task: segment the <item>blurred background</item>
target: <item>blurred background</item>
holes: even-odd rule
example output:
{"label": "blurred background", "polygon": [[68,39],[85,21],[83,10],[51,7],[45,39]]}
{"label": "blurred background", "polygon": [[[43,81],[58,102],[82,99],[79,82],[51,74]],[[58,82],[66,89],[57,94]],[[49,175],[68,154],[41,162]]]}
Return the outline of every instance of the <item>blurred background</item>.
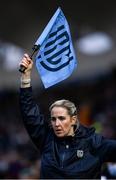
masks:
{"label": "blurred background", "polygon": [[[54,0],[41,1],[11,0],[9,1],[2,1],[0,7],[0,178],[35,179],[39,177],[40,157],[39,153],[29,138],[22,121],[19,104],[19,95],[20,79],[19,64],[24,52],[31,54],[31,50],[35,42],[58,7],[60,6],[64,13],[67,19],[69,24],[73,42],[78,61],[78,67],[69,78],[50,88],[44,90],[44,88],[35,66],[34,66],[32,74],[32,84],[34,92],[35,101],[41,106],[41,111],[48,117],[48,106],[57,99],[65,98],[74,102],[77,106],[81,123],[88,126],[96,126],[96,132],[102,133],[106,138],[116,139],[116,133],[115,131],[116,127],[116,58],[115,54],[116,50],[116,1],[106,1],[102,0],[86,1],[80,0],[76,1],[72,0],[71,1],[61,0],[58,1]],[[108,163],[103,166],[102,177],[116,179],[116,169],[115,164]]]}

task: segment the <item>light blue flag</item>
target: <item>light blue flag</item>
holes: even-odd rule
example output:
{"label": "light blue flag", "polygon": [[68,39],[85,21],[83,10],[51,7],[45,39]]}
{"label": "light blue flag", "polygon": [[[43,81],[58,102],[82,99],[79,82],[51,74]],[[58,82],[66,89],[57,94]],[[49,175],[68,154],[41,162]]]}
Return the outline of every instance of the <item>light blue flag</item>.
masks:
{"label": "light blue flag", "polygon": [[35,45],[39,45],[40,47],[39,51],[36,57],[36,66],[41,78],[45,88],[47,88],[65,79],[71,75],[74,69],[77,65],[77,62],[72,43],[69,27],[68,23],[61,9],[59,7],[45,28],[41,35],[36,42]]}

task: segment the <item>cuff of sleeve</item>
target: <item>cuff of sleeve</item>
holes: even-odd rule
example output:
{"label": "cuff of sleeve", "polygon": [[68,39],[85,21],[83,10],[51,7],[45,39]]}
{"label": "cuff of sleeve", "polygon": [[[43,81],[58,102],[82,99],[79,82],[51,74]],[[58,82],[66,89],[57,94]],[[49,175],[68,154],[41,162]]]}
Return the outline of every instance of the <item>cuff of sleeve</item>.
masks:
{"label": "cuff of sleeve", "polygon": [[23,93],[27,92],[25,93],[32,92],[32,86],[30,87],[24,88],[20,88],[20,92],[25,92]]}

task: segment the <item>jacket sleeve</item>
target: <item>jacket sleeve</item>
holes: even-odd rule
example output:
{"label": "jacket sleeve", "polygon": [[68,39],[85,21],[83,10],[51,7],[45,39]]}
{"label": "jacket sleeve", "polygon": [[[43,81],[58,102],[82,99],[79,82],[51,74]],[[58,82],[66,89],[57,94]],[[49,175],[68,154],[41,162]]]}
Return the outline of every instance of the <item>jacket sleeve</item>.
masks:
{"label": "jacket sleeve", "polygon": [[113,140],[105,138],[103,136],[96,134],[94,137],[94,145],[93,145],[96,150],[95,150],[100,159],[101,163],[106,162],[116,162],[116,140]]}
{"label": "jacket sleeve", "polygon": [[34,102],[32,94],[32,87],[28,87],[30,88],[20,88],[20,104],[21,112],[24,124],[26,129],[34,144],[35,144],[40,151],[45,141],[46,136],[47,132],[47,128],[44,121],[44,118],[40,113],[38,105]]}

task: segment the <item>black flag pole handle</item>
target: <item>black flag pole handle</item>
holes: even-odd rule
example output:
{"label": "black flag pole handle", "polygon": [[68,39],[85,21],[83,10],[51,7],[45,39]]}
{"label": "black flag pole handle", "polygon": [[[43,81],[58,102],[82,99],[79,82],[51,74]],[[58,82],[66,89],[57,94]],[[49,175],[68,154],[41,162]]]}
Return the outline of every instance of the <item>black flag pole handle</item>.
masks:
{"label": "black flag pole handle", "polygon": [[[32,49],[33,50],[30,56],[31,60],[32,58],[35,53],[40,47],[40,45],[34,45]],[[26,69],[26,67],[22,65],[20,65],[19,71],[22,73],[24,73]]]}

